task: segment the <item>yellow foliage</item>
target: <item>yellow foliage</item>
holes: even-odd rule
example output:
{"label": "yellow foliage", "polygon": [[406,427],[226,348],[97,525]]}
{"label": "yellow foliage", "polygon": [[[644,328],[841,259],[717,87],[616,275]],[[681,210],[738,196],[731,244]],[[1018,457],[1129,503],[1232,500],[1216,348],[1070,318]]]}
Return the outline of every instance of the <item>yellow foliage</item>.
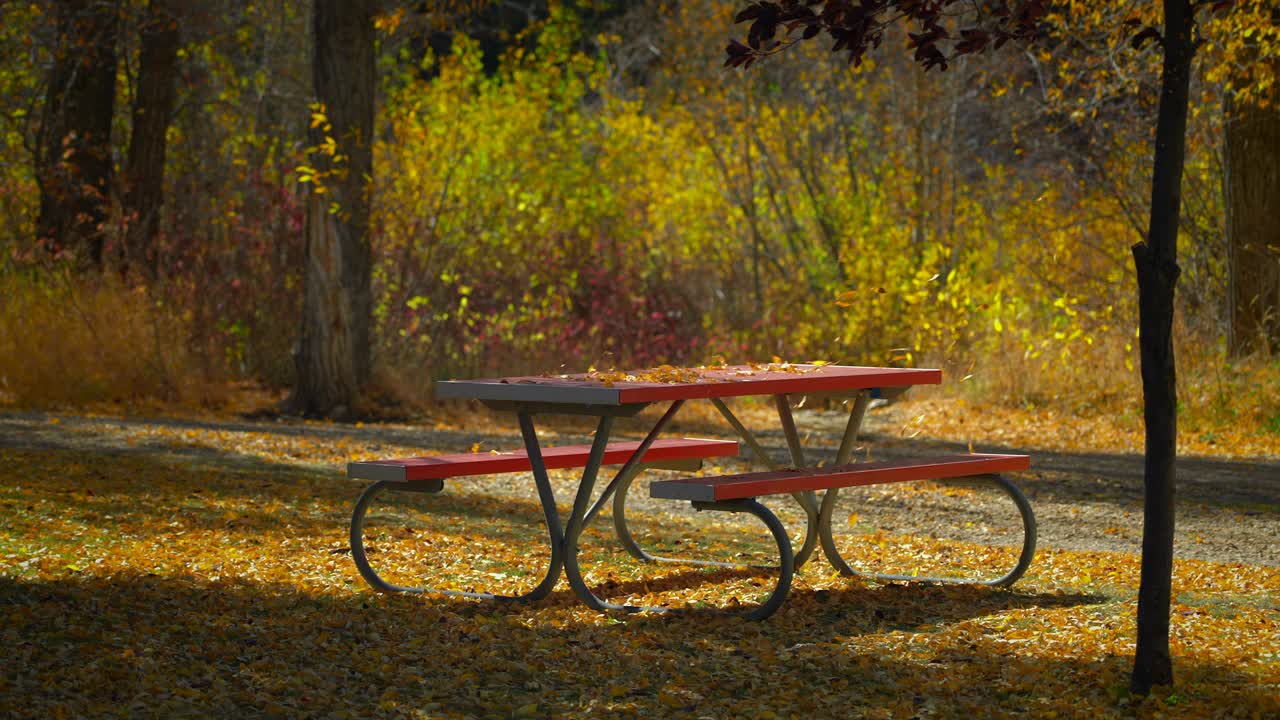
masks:
{"label": "yellow foliage", "polygon": [[1264,108],[1276,103],[1280,94],[1280,19],[1274,0],[1236,0],[1228,10],[1204,25],[1209,41],[1206,48],[1210,60],[1206,76],[1211,82],[1220,83],[1242,103],[1254,103]]}
{"label": "yellow foliage", "polygon": [[[381,278],[387,293],[378,312],[396,362],[429,364],[437,376],[547,369],[565,363],[624,365],[629,347],[608,347],[598,334],[578,339],[577,357],[550,349],[543,329],[606,322],[585,306],[582,271],[593,265],[679,290],[692,301],[705,342],[700,356],[658,359],[694,365],[720,353],[736,362],[772,357],[822,357],[846,363],[934,363],[983,379],[1012,357],[1035,369],[995,393],[1016,402],[1065,386],[1102,398],[1131,377],[1127,356],[1113,351],[1131,338],[1133,307],[1128,246],[1135,231],[1115,187],[1071,188],[991,163],[964,170],[943,145],[919,145],[910,124],[930,122],[925,116],[876,127],[875,117],[901,108],[902,98],[867,70],[850,72],[818,48],[781,69],[789,94],[760,72],[727,78],[697,69],[707,51],[703,30],[726,17],[728,3],[683,3],[661,19],[676,63],[658,68],[644,91],[617,89],[607,55],[594,59],[575,49],[576,25],[566,14],[553,16],[532,52],[512,51],[495,76],[484,76],[478,45],[461,37],[450,56],[432,59],[440,75],[427,83],[412,75],[393,85],[384,113],[394,140],[378,144]],[[1074,103],[1084,71],[1067,64],[1053,86]],[[1189,173],[1208,178],[1213,171],[1203,154],[1189,159]],[[1139,148],[1122,145],[1107,162],[1134,164]],[[1094,10],[1072,6],[1072,22],[1101,23]],[[476,355],[472,339],[484,341],[505,368]],[[1221,268],[1189,266],[1188,275],[1203,283]],[[929,80],[918,92],[950,92],[947,80]],[[1102,370],[1109,380],[1080,386],[1074,381]],[[1088,103],[1067,109],[1092,118]]]}

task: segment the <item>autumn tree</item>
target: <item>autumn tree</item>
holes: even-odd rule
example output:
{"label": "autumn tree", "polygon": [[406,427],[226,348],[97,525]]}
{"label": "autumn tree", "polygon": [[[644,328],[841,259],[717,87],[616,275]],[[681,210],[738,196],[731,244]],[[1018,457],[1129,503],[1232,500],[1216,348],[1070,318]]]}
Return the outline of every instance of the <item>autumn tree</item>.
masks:
{"label": "autumn tree", "polygon": [[[112,138],[117,92],[118,44],[131,33],[129,8],[126,3],[77,0],[58,0],[47,7],[55,28],[35,156],[41,198],[36,238],[53,250],[74,251],[81,267],[103,268],[108,235],[105,226],[110,217],[116,176]],[[139,43],[137,83],[131,110],[131,126],[120,197],[127,238],[114,250],[124,264],[150,270],[150,244],[157,231],[164,190],[166,136],[175,105],[179,30],[172,0],[149,0],[137,28]]]}
{"label": "autumn tree", "polygon": [[1225,113],[1224,188],[1228,250],[1228,349],[1234,357],[1255,351],[1280,352],[1280,224],[1276,224],[1276,200],[1280,195],[1280,6],[1257,0],[1243,2],[1225,29],[1227,92]]}
{"label": "autumn tree", "polygon": [[1276,205],[1280,192],[1280,96],[1264,104],[1258,100],[1228,101],[1225,137],[1226,172],[1224,176],[1229,256],[1229,339],[1228,344],[1232,355],[1239,356],[1258,350],[1280,353],[1280,223],[1276,223]]}
{"label": "autumn tree", "polygon": [[179,20],[172,0],[150,0],[139,29],[140,43],[137,88],[132,110],[132,125],[125,168],[125,185],[122,195],[122,208],[128,227],[122,249],[124,265],[141,269],[148,278],[154,276],[156,270],[153,243],[159,228],[161,207],[163,203],[167,134],[175,106],[178,53],[180,46]]}
{"label": "autumn tree", "polygon": [[36,238],[52,250],[75,252],[80,267],[102,267],[104,240],[102,229],[110,210],[109,194],[113,176],[111,132],[115,103],[119,14],[115,4],[90,0],[57,0],[47,8],[53,19],[55,35],[35,153],[36,177],[40,193]]}
{"label": "autumn tree", "polygon": [[[288,405],[301,414],[345,418],[357,412],[371,373],[372,272],[373,264],[370,233],[370,185],[373,175],[373,141],[377,79],[377,20],[381,8],[378,0],[315,0],[312,17],[312,69],[316,101],[310,135],[311,164],[304,168],[304,178],[311,182],[305,213],[306,259],[305,286],[301,334],[295,358],[297,382]],[[447,22],[444,18],[485,5],[487,0],[450,0],[425,7],[435,23]],[[401,8],[385,15],[379,24],[392,31],[406,12]]]}
{"label": "autumn tree", "polygon": [[372,305],[368,183],[372,175],[372,135],[374,128],[376,83],[375,0],[316,0],[313,7],[313,78],[317,102],[311,134],[313,173],[305,214],[306,256],[305,291],[301,337],[296,357],[297,382],[291,402],[296,411],[309,415],[347,416],[354,412],[371,367],[370,325]]}
{"label": "autumn tree", "polygon": [[[1191,0],[1163,0],[1164,29],[1142,28],[1134,37],[1135,46],[1149,40],[1160,44],[1163,56],[1147,234],[1145,240],[1132,247],[1139,292],[1139,323],[1146,440],[1144,526],[1137,643],[1131,688],[1145,695],[1153,685],[1172,683],[1169,632],[1174,522],[1174,464],[1176,453],[1176,401],[1173,338],[1174,295],[1178,277],[1177,242],[1184,157],[1195,18]],[[945,70],[956,57],[997,49],[1011,41],[1034,42],[1041,37],[1039,23],[1048,6],[1041,0],[972,5],[955,0],[925,3],[884,0],[781,0],[752,3],[736,16],[738,22],[752,21],[745,43],[734,39],[728,44],[726,65],[745,67],[800,40],[825,35],[835,42],[831,51],[846,53],[850,62],[860,63],[868,51],[880,44],[889,26],[908,23],[914,59],[926,70],[936,67]],[[950,30],[947,13],[967,6],[974,10],[960,30]]]}

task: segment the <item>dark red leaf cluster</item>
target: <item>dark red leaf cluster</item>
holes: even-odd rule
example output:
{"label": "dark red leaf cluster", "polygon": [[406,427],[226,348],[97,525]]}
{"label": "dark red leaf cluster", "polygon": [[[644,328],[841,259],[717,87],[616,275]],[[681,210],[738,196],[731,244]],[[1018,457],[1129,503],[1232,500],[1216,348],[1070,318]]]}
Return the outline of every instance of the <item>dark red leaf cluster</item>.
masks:
{"label": "dark red leaf cluster", "polygon": [[[732,39],[726,49],[726,67],[748,67],[756,60],[800,40],[809,40],[825,32],[833,41],[832,52],[847,52],[850,64],[859,65],[867,51],[880,45],[885,30],[896,22],[905,22],[913,29],[908,32],[909,46],[914,52],[914,59],[926,69],[937,67],[945,70],[949,61],[956,56],[981,53],[989,48],[997,49],[1011,40],[1030,41],[1039,35],[1039,22],[1047,10],[1047,0],[998,0],[994,2],[978,2],[974,0],[766,0],[752,3],[736,14],[735,22],[751,22],[745,42]],[[961,16],[971,20],[973,24],[958,31],[958,37],[947,28],[946,21],[949,16]]]}

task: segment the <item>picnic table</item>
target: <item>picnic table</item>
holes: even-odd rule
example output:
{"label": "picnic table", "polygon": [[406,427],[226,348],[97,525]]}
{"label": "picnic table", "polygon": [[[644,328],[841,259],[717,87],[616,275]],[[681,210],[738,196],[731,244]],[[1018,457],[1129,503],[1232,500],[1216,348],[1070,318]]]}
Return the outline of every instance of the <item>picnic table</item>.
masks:
{"label": "picnic table", "polygon": [[[658,438],[687,401],[703,399],[711,402],[767,471],[710,477],[695,476],[650,483],[651,497],[690,501],[696,509],[751,514],[766,524],[779,550],[778,581],[768,599],[746,615],[759,620],[778,610],[789,591],[793,574],[820,546],[826,559],[843,574],[869,576],[877,579],[1010,585],[1025,572],[1035,551],[1035,519],[1025,495],[1001,474],[1029,468],[1027,455],[966,454],[907,460],[850,464],[858,432],[871,400],[916,385],[941,383],[940,370],[807,364],[768,363],[751,365],[674,368],[444,381],[435,384],[438,399],[477,399],[495,410],[512,413],[521,433],[525,450],[506,453],[425,457],[349,463],[348,476],[373,481],[357,502],[351,525],[352,556],[363,577],[376,589],[391,592],[441,592],[386,583],[371,567],[363,547],[363,519],[374,497],[385,489],[440,492],[445,478],[523,470],[532,473],[546,523],[551,558],[541,583],[531,592],[505,599],[532,600],[547,596],[563,572],[577,597],[596,610],[668,610],[615,604],[596,595],[584,580],[579,558],[581,533],[612,500],[616,536],[630,555],[648,562],[692,562],[652,555],[639,546],[627,527],[625,506],[629,486],[644,466],[693,468],[704,458],[738,454],[738,443],[720,440]],[[1023,519],[1023,545],[1016,565],[1001,576],[985,579],[859,573],[844,561],[834,543],[831,520],[840,488],[871,484],[949,478],[977,478],[991,481],[1012,499]],[[826,395],[853,399],[834,465],[816,468],[809,465],[791,410],[792,396]],[[743,396],[772,396],[790,457],[789,466],[774,461],[724,400]],[[543,449],[538,440],[533,419],[547,414],[575,414],[598,417],[591,445]],[[798,550],[794,550],[786,528],[758,497],[789,494],[804,510],[807,524]],[[634,417],[650,404],[671,403],[640,442],[609,442],[617,417]],[[548,468],[582,467],[572,510],[566,522],[562,523],[548,475]],[[597,497],[596,489],[601,468],[608,463],[622,465]],[[452,591],[447,594],[499,599],[492,593]]]}

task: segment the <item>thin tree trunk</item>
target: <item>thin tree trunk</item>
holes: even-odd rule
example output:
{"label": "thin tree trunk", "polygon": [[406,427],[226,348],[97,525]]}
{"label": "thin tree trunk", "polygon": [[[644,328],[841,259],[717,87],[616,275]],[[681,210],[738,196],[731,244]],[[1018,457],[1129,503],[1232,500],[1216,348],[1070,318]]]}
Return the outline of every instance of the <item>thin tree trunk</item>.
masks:
{"label": "thin tree trunk", "polygon": [[54,252],[69,250],[75,252],[81,267],[102,268],[104,239],[102,225],[107,220],[113,167],[110,136],[115,98],[117,10],[114,4],[89,0],[63,0],[52,5],[58,33],[53,64],[49,76],[37,150],[37,179],[41,193],[36,237]]}
{"label": "thin tree trunk", "polygon": [[1225,135],[1226,166],[1224,176],[1229,257],[1228,272],[1229,351],[1234,358],[1258,350],[1280,352],[1280,224],[1276,220],[1277,201],[1280,197],[1280,103],[1280,92],[1275,92],[1270,106],[1265,108],[1254,102],[1236,103],[1228,99]]}
{"label": "thin tree trunk", "polygon": [[1131,690],[1144,695],[1154,686],[1173,683],[1169,638],[1174,525],[1174,489],[1176,446],[1176,378],[1173,345],[1174,296],[1179,270],[1177,263],[1177,240],[1185,146],[1190,69],[1193,52],[1191,33],[1193,18],[1189,0],[1165,0],[1164,61],[1156,131],[1149,231],[1146,241],[1132,247],[1139,289],[1139,322],[1146,444],[1144,475],[1144,524],[1137,620],[1137,640]]}
{"label": "thin tree trunk", "polygon": [[372,0],[315,0],[313,15],[314,51],[313,66],[315,89],[328,121],[312,129],[312,146],[320,146],[328,135],[336,141],[337,157],[314,152],[312,163],[325,175],[313,185],[306,209],[306,285],[300,345],[296,359],[298,376],[291,406],[304,414],[344,417],[358,411],[361,390],[370,375],[371,269],[368,180],[372,175],[372,147],[376,70],[374,19],[377,3]]}
{"label": "thin tree trunk", "polygon": [[159,229],[159,214],[163,203],[166,139],[174,108],[177,54],[180,44],[177,20],[168,0],[151,0],[140,34],[141,38],[138,85],[132,116],[132,128],[125,172],[126,183],[122,199],[122,209],[128,225],[124,253],[124,269],[139,268],[148,279],[155,276],[154,240]]}
{"label": "thin tree trunk", "polygon": [[924,97],[926,79],[924,70],[914,65],[910,69],[913,78],[912,109],[912,132],[913,172],[912,244],[913,256],[918,260],[923,257],[925,244],[929,239],[930,208],[926,200],[929,169],[928,165],[929,161],[926,146]]}

